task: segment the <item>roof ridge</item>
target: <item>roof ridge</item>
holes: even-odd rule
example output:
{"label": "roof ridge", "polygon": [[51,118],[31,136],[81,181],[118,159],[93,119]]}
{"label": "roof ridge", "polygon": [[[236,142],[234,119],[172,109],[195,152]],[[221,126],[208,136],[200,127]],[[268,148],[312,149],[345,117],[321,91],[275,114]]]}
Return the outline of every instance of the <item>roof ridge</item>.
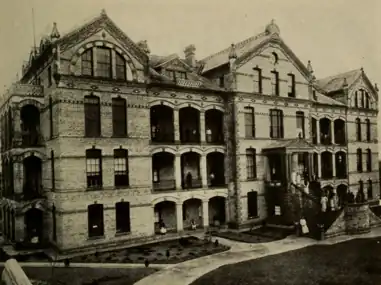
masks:
{"label": "roof ridge", "polygon": [[[265,35],[266,35],[265,31],[254,36],[248,38],[235,44],[236,49],[237,48],[240,48],[245,45],[251,41],[253,41]],[[201,62],[206,61],[214,57],[215,56],[222,54],[229,51],[231,47],[230,46],[218,52],[208,56],[201,60],[199,61]]]}
{"label": "roof ridge", "polygon": [[347,71],[338,73],[334,75],[327,76],[319,79],[317,79],[317,81],[326,80],[331,78],[334,79],[335,77],[339,77],[345,74],[351,73],[354,72],[361,71],[361,68],[356,68],[358,69],[354,69]]}

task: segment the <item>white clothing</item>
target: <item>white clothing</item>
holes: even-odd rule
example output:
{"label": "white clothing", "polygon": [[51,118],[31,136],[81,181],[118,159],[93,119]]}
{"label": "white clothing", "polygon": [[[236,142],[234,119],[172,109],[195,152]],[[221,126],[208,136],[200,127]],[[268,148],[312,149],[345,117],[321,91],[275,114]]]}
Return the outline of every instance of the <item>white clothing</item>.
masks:
{"label": "white clothing", "polygon": [[160,230],[161,235],[162,234],[166,234],[167,231],[165,227],[161,227]]}
{"label": "white clothing", "polygon": [[307,225],[306,220],[302,218],[300,221],[301,229],[302,229],[302,233],[305,234],[309,233],[309,229]]}
{"label": "white clothing", "polygon": [[328,198],[324,196],[321,198],[321,210],[322,212],[326,212],[327,208]]}
{"label": "white clothing", "polygon": [[297,175],[296,171],[293,171],[291,175],[291,179],[292,183],[296,184],[297,180]]}

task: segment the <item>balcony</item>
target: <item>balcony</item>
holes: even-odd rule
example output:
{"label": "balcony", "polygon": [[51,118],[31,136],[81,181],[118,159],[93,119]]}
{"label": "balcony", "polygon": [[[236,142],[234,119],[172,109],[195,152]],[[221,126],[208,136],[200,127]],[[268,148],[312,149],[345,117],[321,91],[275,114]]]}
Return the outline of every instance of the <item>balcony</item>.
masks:
{"label": "balcony", "polygon": [[153,190],[156,191],[173,190],[174,190],[176,189],[176,185],[175,180],[160,180],[162,181],[153,182]]}
{"label": "balcony", "polygon": [[185,179],[185,180],[182,184],[182,188],[185,190],[193,189],[202,188],[202,179],[200,178],[196,178],[198,179]]}

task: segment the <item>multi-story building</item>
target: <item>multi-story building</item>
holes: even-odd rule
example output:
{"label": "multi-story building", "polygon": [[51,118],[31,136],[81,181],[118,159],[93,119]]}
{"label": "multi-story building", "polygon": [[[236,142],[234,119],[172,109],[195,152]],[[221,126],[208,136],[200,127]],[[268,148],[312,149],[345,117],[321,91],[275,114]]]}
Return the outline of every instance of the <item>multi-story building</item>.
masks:
{"label": "multi-story building", "polygon": [[292,169],[317,175],[325,188],[343,198],[348,189],[355,193],[362,188],[370,199],[379,199],[379,176],[377,168],[377,87],[371,84],[362,69],[319,80],[314,77],[311,63],[304,65],[281,38],[278,26],[273,22],[267,25],[265,31],[202,60],[196,60],[194,45],[185,48],[185,59],[177,55],[159,56],[151,55],[146,41],[135,43],[103,12],[98,17],[61,37],[55,23],[51,34],[41,39],[39,48],[32,50],[29,61],[24,65],[22,79],[13,85],[3,99],[0,110],[2,147],[4,236],[11,242],[47,241],[64,251],[102,245],[138,241],[155,235],[164,223],[168,233],[186,231],[194,221],[200,228],[216,223],[240,226],[263,220],[279,206],[266,204],[265,193],[269,185],[283,185]]}

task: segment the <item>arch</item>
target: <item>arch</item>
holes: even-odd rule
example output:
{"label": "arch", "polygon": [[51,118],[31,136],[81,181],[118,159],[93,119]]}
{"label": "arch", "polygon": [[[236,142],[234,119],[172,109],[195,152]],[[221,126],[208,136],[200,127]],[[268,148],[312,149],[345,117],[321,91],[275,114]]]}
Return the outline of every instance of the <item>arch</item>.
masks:
{"label": "arch", "polygon": [[182,203],[184,203],[188,201],[195,200],[200,201],[198,202],[202,202],[203,200],[203,198],[195,197],[197,196],[191,196],[193,197],[189,197],[187,198],[182,200]]}
{"label": "arch", "polygon": [[155,106],[162,105],[175,109],[175,104],[172,102],[168,100],[156,100],[149,102],[149,107],[151,108]]}
{"label": "arch", "polygon": [[44,224],[43,217],[43,211],[39,209],[33,207],[26,211],[24,215],[24,221],[26,233],[26,240],[31,240],[36,237],[38,238],[39,242],[41,241],[43,234],[43,222]]}
{"label": "arch", "polygon": [[179,110],[186,108],[192,108],[198,110],[199,112],[203,111],[203,109],[200,104],[198,104],[194,102],[183,102],[177,105],[177,106]]}
{"label": "arch", "polygon": [[46,155],[41,152],[37,150],[27,150],[19,154],[19,157],[23,160],[29,157],[34,156],[38,158],[42,161],[44,161],[46,159]]}
{"label": "arch", "polygon": [[182,155],[186,153],[196,153],[200,155],[202,155],[203,152],[201,148],[197,147],[183,147],[185,148],[180,148],[179,153],[181,155]]}
{"label": "arch", "polygon": [[227,199],[228,198],[228,194],[226,193],[221,193],[217,192],[212,194],[214,195],[210,197],[209,196],[208,201],[209,201],[214,198],[219,197]]}
{"label": "arch", "polygon": [[167,147],[167,145],[165,148],[161,147],[159,147],[151,149],[151,155],[154,155],[160,153],[169,153],[175,155],[176,155],[176,149],[171,147]]}
{"label": "arch", "polygon": [[207,155],[213,152],[217,152],[220,153],[225,154],[225,148],[222,146],[217,146],[215,147],[211,147],[204,150],[204,153]]}
{"label": "arch", "polygon": [[216,105],[217,104],[210,104],[203,107],[203,108],[205,112],[211,110],[215,110],[213,109],[220,111],[224,113],[225,111],[224,107]]}
{"label": "arch", "polygon": [[166,196],[168,195],[160,197],[159,197],[152,200],[151,202],[151,206],[153,207],[158,204],[162,202],[166,202],[166,201],[175,203],[176,204],[181,204],[181,202],[178,197],[172,196]]}
{"label": "arch", "polygon": [[24,99],[19,102],[18,103],[18,107],[21,109],[26,106],[28,105],[32,105],[36,107],[40,111],[44,108],[44,104],[34,99]]}
{"label": "arch", "polygon": [[195,193],[193,195],[193,192],[191,197],[186,197],[181,200],[181,203],[183,203],[189,200],[193,199],[200,200],[202,202],[208,201],[208,199],[206,199],[203,195]]}

